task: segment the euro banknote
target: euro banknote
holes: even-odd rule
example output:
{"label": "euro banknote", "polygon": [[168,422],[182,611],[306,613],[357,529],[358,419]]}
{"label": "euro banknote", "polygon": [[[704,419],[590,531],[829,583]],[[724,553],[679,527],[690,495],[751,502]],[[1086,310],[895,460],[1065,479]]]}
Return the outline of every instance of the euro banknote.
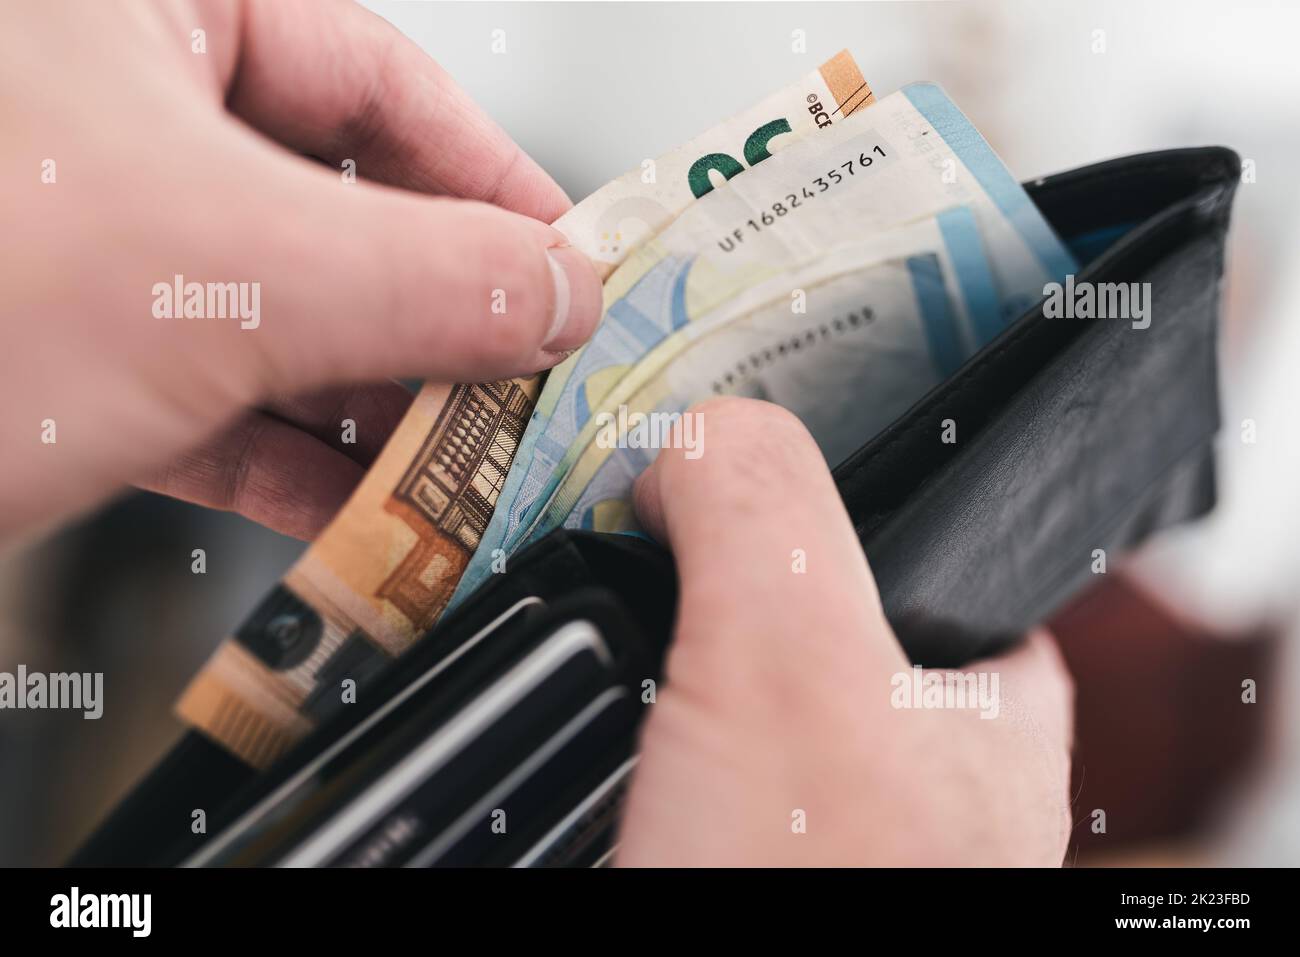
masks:
{"label": "euro banknote", "polygon": [[[560,221],[573,221],[572,233],[586,240],[577,244],[602,267],[602,279],[608,276],[604,302],[607,311],[627,293],[626,271],[621,268],[611,276],[613,268],[634,257],[645,263],[639,247],[667,226],[692,203],[738,175],[815,131],[828,129],[875,102],[875,97],[848,52],[843,51],[797,84],[778,93],[717,128],[652,163],[653,182],[646,184],[646,169],[632,170],[578,205]],[[548,433],[546,427],[574,374],[584,379],[585,366],[595,353],[585,347],[551,371],[515,457],[527,466],[512,469],[497,500],[513,507],[495,512],[449,604],[450,608],[479,586],[493,570],[505,567],[499,560],[519,529],[522,510],[533,501],[542,476],[562,452],[564,439]],[[789,110],[791,101],[802,103],[802,112]],[[667,191],[658,185],[667,172]]]}
{"label": "euro banknote", "polygon": [[[538,397],[541,377],[482,384],[426,384],[345,507],[239,629],[219,647],[176,704],[179,717],[252,765],[264,767],[347,700],[347,682],[358,683],[404,649],[441,616],[471,557],[479,548]],[[553,225],[593,260],[604,279],[644,241],[696,201],[805,135],[829,128],[875,99],[851,55],[844,50],[807,75],[681,147],[612,181],[569,211]]]}
{"label": "euro banknote", "polygon": [[346,701],[344,681],[360,685],[435,620],[490,514],[494,488],[500,488],[540,386],[539,378],[473,385],[427,385],[420,391],[392,437],[343,508],[233,635],[222,643],[184,691],[176,709],[183,719],[254,767],[264,767]]}
{"label": "euro banknote", "polygon": [[809,74],[670,152],[639,165],[582,200],[554,224],[593,261],[603,279],[697,199],[808,134],[825,129],[874,102],[874,95],[851,54],[845,49]]}
{"label": "euro banknote", "polygon": [[[521,544],[529,542],[554,527],[551,512],[565,485],[571,494],[581,483],[572,470],[602,430],[599,412],[624,407],[664,366],[674,364],[703,339],[713,340],[724,329],[757,311],[792,314],[797,300],[821,302],[820,287],[840,277],[863,277],[876,264],[929,253],[942,243],[934,218],[867,235],[854,242],[840,244],[800,263],[791,259],[791,268],[781,268],[779,258],[771,261],[762,276],[738,291],[729,285],[722,295],[700,299],[702,315],[686,314],[678,325],[625,372],[600,398],[560,457],[554,471],[558,485],[549,494],[537,519],[522,533]],[[949,359],[944,364],[956,368]]]}
{"label": "euro banknote", "polygon": [[[493,522],[507,515],[512,532],[505,538],[505,552],[513,551],[551,526],[541,518],[573,458],[573,444],[610,388],[667,335],[706,314],[719,301],[789,264],[822,254],[847,238],[964,206],[967,214],[938,217],[952,254],[963,260],[988,256],[996,290],[979,311],[981,330],[995,333],[1003,319],[1032,303],[1044,284],[1073,270],[1072,258],[1025,193],[974,128],[936,84],[916,83],[862,110],[813,139],[796,143],[722,192],[704,197],[611,276],[606,288],[626,293],[612,304],[592,341],[574,357],[574,373],[567,382],[549,381],[537,406],[552,405],[551,415],[532,441],[532,460],[518,457],[511,473],[527,470],[514,501],[501,500]],[[460,587],[462,591],[481,580],[483,554],[473,558]],[[539,427],[536,414],[529,433]]]}
{"label": "euro banknote", "polygon": [[[638,531],[631,504],[633,482],[668,442],[686,443],[687,455],[703,455],[707,440],[703,417],[681,418],[692,404],[715,395],[742,395],[774,402],[794,412],[805,424],[833,468],[948,375],[986,340],[985,305],[998,306],[988,260],[953,257],[936,219],[899,229],[899,256],[814,284],[797,275],[789,280],[804,293],[796,305],[787,294],[692,338],[675,334],[620,382],[572,450],[572,460],[539,525],[613,532]],[[971,215],[961,206],[953,214]]]}

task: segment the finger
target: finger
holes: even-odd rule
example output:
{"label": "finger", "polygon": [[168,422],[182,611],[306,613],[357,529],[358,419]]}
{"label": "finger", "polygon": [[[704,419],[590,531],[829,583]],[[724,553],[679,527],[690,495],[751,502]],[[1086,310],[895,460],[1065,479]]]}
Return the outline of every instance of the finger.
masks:
{"label": "finger", "polygon": [[1073,682],[1056,642],[1048,632],[1040,629],[1031,633],[1024,642],[1002,655],[978,661],[968,666],[968,671],[994,673],[999,676],[1001,692],[1009,706],[1001,709],[1008,718],[1027,728],[1042,746],[1068,752],[1073,742],[1074,689]]}
{"label": "finger", "polygon": [[232,511],[285,535],[305,540],[313,539],[334,516],[363,476],[363,467],[310,435],[276,418],[253,412],[194,449],[182,455],[158,473],[137,484],[142,488],[211,508]]}
{"label": "finger", "polygon": [[[998,675],[996,721],[984,721],[978,712],[967,712],[974,735],[967,743],[968,756],[984,767],[999,767],[1003,806],[1012,810],[1011,819],[1017,822],[1016,836],[1028,860],[1041,865],[1058,866],[1067,847],[1072,826],[1070,786],[1073,743],[1073,684],[1055,641],[1046,631],[1034,631],[1021,645],[1004,654],[968,665],[970,672]],[[999,735],[1000,725],[1013,730],[1011,735]],[[1055,814],[1043,812],[1055,808]]]}
{"label": "finger", "polygon": [[[693,408],[698,456],[690,459],[683,448],[665,448],[636,484],[636,511],[647,528],[673,548],[682,593],[675,655],[706,660],[691,665],[707,670],[710,676],[738,672],[748,662],[763,661],[762,668],[784,668],[807,675],[811,681],[846,681],[877,680],[908,666],[886,621],[866,560],[820,450],[797,417],[776,406],[750,399],[712,400]],[[694,642],[699,652],[686,650]]]}
{"label": "finger", "polygon": [[386,21],[350,1],[321,9],[319,2],[280,0],[275,3],[245,3],[238,68],[229,83],[228,108],[257,128],[290,147],[325,159],[337,168],[345,159],[355,159],[360,176],[407,188],[486,201],[547,222],[557,219],[571,204],[560,187],[492,121],[469,98],[433,60]]}
{"label": "finger", "polygon": [[[507,379],[551,367],[590,336],[601,314],[601,285],[592,263],[550,226],[484,203],[428,197],[367,183],[343,184],[334,175],[230,123],[193,130],[199,148],[222,149],[224,161],[211,167],[205,190],[182,192],[196,220],[208,224],[202,233],[178,235],[149,271],[164,277],[181,276],[185,282],[175,310],[189,302],[189,290],[222,285],[239,294],[239,322],[168,324],[195,349],[214,340],[245,401],[259,401],[269,394],[307,391],[334,384],[413,376],[455,382]],[[166,282],[155,287],[155,296],[170,292]],[[228,196],[240,195],[244,201],[232,208]],[[181,182],[168,185],[180,194]]]}
{"label": "finger", "polygon": [[414,396],[403,384],[391,381],[330,387],[310,394],[275,396],[262,405],[262,411],[298,428],[365,467],[372,463],[407,410]]}

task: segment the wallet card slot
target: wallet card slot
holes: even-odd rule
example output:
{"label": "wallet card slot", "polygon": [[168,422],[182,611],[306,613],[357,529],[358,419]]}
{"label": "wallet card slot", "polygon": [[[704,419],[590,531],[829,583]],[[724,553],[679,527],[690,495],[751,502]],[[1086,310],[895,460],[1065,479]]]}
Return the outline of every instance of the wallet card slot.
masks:
{"label": "wallet card slot", "polygon": [[[587,850],[594,839],[602,833],[611,831],[617,814],[630,781],[631,772],[639,760],[639,755],[633,754],[608,776],[543,837],[512,865],[521,868],[560,866],[572,862],[576,852]],[[601,866],[615,849],[612,841],[595,856],[592,866]]]}
{"label": "wallet card slot", "polygon": [[528,703],[531,696],[566,697],[584,686],[612,662],[612,655],[602,636],[587,622],[573,622],[560,628],[431,735],[335,813],[309,837],[280,861],[280,866],[316,866],[328,863],[354,843],[358,833],[375,825],[381,817],[430,780],[433,772],[451,763],[453,759],[491,731],[511,709]]}
{"label": "wallet card slot", "polygon": [[296,807],[320,792],[319,782],[328,780],[355,757],[356,749],[365,747],[365,740],[385,722],[394,720],[416,695],[445,673],[486,639],[514,622],[531,609],[545,608],[545,601],[535,596],[529,596],[516,602],[463,642],[452,652],[418,675],[400,691],[322,750],[239,817],[227,828],[185,862],[185,866],[207,866],[244,850],[275,827],[275,823],[289,818]]}
{"label": "wallet card slot", "polygon": [[471,808],[410,858],[407,867],[458,866],[491,863],[489,858],[509,853],[508,848],[522,840],[535,839],[535,832],[547,826],[547,812],[559,783],[582,775],[592,758],[626,734],[638,711],[629,703],[630,690],[623,686],[607,688],[518,765],[512,769]]}

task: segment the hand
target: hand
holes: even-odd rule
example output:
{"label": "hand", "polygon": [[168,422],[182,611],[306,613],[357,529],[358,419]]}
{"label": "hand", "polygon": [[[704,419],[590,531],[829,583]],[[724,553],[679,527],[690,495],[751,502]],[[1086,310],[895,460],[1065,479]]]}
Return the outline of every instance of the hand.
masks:
{"label": "hand", "polygon": [[[192,501],[240,512],[288,534],[310,538],[339,507],[404,411],[410,394],[390,376],[479,382],[536,372],[584,342],[600,317],[600,285],[590,263],[547,224],[570,206],[564,194],[431,60],[384,21],[350,2],[199,0],[162,4],[45,1],[0,10],[0,177],[4,181],[0,375],[6,394],[0,418],[0,537],[98,502],[125,483],[137,483]],[[187,283],[258,283],[258,319],[157,318],[160,291],[180,274]],[[340,441],[347,417],[356,420],[356,444]],[[360,179],[344,182],[349,159]]]}
{"label": "hand", "polygon": [[[620,865],[1060,865],[1071,829],[1068,797],[1073,686],[1052,641],[1041,632],[1007,655],[972,663],[961,671],[998,674],[997,717],[984,720],[978,710],[933,710],[893,707],[895,674],[911,679],[910,666],[887,622],[866,560],[819,450],[797,418],[770,404],[732,398],[697,406],[708,428],[704,455],[688,461],[681,450],[663,450],[636,486],[636,506],[643,525],[674,550],[681,584],[677,631],[656,703],[651,705],[621,832]],[[795,572],[795,549],[806,556],[806,572]]]}

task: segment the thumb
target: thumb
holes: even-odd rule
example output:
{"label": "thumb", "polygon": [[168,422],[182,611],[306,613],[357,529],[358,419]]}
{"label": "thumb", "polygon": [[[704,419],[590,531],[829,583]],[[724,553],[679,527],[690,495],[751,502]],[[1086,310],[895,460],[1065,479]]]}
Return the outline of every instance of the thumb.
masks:
{"label": "thumb", "polygon": [[636,484],[636,508],[644,526],[674,550],[680,584],[679,620],[669,675],[669,684],[700,681],[705,692],[717,695],[719,673],[725,671],[743,685],[754,677],[747,668],[799,683],[806,690],[893,674],[908,664],[884,616],[866,559],[819,448],[799,419],[775,404],[727,397],[702,403],[685,414],[696,416],[697,458],[688,458],[681,449],[664,449]]}
{"label": "thumb", "polygon": [[210,221],[239,230],[229,243],[209,242],[206,248],[233,261],[209,269],[215,275],[247,275],[260,280],[260,312],[254,332],[236,337],[255,361],[260,389],[300,392],[329,384],[399,377],[425,377],[443,381],[485,381],[529,374],[552,366],[589,337],[601,315],[601,283],[591,263],[552,226],[482,202],[421,195],[360,180],[344,183],[339,175],[267,146],[259,161],[258,196],[240,212],[228,211]]}
{"label": "thumb", "polygon": [[680,582],[679,616],[664,683],[641,734],[641,755],[624,813],[619,860],[623,864],[807,862],[809,852],[835,860],[819,838],[811,843],[788,841],[791,808],[809,808],[828,822],[826,834],[837,833],[831,794],[847,794],[859,819],[875,819],[860,812],[861,741],[879,737],[882,747],[898,747],[880,729],[889,727],[889,677],[907,665],[885,619],[863,554],[819,449],[797,418],[771,403],[728,398],[693,407],[696,458],[665,448],[636,484],[636,507],[643,525],[673,548]]}

